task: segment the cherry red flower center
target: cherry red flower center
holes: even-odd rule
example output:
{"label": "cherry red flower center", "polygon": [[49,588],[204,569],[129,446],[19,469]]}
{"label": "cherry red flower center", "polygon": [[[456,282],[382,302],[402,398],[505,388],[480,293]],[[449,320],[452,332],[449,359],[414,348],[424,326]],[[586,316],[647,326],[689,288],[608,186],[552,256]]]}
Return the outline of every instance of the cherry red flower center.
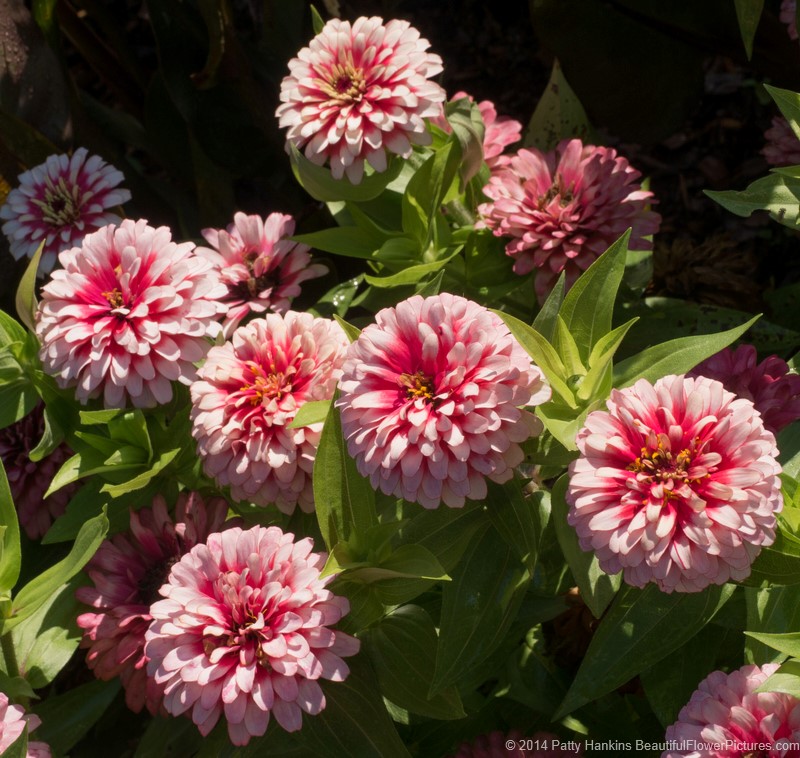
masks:
{"label": "cherry red flower center", "polygon": [[351,63],[333,65],[331,70],[329,82],[323,82],[323,90],[334,99],[343,103],[359,102],[362,98],[366,91],[366,82],[363,72]]}

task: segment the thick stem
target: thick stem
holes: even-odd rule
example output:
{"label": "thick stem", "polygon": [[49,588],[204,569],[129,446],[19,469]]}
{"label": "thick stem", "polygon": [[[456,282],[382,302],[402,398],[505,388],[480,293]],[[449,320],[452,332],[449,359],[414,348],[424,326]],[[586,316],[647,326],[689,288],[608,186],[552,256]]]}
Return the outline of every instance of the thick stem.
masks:
{"label": "thick stem", "polygon": [[8,633],[0,636],[0,643],[7,673],[10,678],[21,676],[11,634]]}

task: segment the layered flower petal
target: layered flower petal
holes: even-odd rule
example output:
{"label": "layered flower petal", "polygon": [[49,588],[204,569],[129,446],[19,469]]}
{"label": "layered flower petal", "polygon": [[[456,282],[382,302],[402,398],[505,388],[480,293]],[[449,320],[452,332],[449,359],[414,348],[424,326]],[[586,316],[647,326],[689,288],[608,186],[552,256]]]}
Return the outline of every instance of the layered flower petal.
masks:
{"label": "layered flower petal", "polygon": [[[22,707],[10,704],[9,699],[4,693],[0,692],[0,754],[4,754],[6,750],[21,736],[27,723],[29,732],[34,730],[41,724],[41,720],[33,714],[26,714]],[[51,758],[51,753],[49,746],[42,742],[33,741],[28,738],[26,758]]]}

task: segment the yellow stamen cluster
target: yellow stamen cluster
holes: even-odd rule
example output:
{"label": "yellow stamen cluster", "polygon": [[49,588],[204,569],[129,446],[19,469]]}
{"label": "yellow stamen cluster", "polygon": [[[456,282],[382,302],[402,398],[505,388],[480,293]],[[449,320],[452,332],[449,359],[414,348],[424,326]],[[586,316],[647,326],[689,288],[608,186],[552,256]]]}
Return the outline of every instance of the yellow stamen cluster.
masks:
{"label": "yellow stamen cluster", "polygon": [[414,400],[421,399],[428,401],[433,400],[434,394],[433,381],[428,377],[424,375],[420,370],[413,374],[403,373],[398,378],[398,383],[406,389],[407,398]]}
{"label": "yellow stamen cluster", "polygon": [[366,82],[362,71],[354,66],[352,62],[336,64],[331,68],[330,79],[321,83],[321,88],[333,99],[347,103],[360,101],[366,91]]}

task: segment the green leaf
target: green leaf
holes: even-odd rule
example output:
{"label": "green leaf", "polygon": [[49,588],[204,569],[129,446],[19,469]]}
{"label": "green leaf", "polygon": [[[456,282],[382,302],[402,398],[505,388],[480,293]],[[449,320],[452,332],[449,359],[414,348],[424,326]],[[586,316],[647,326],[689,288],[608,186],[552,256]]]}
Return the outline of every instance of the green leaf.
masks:
{"label": "green leaf", "polygon": [[525,147],[532,146],[544,151],[552,150],[563,138],[578,137],[587,142],[592,135],[592,129],[584,108],[565,78],[557,60],[555,60],[549,81],[528,124],[523,143]]}
{"label": "green leaf", "polygon": [[324,425],[316,455],[313,472],[313,484],[316,515],[323,538],[329,549],[339,542],[347,541],[351,534],[363,534],[378,522],[375,506],[375,493],[369,482],[358,473],[355,462],[348,454],[343,436],[340,415],[333,404]]}
{"label": "green leaf", "polygon": [[0,311],[0,347],[5,347],[15,342],[24,342],[27,336],[25,331],[19,323],[13,317],[1,310]]}
{"label": "green leaf", "polygon": [[800,139],[800,94],[792,91],[764,84],[764,87],[777,105],[783,115],[786,119],[798,139]]}
{"label": "green leaf", "polygon": [[[122,494],[144,488],[147,485],[169,465],[178,455],[181,451],[180,447],[165,452],[160,455],[148,470],[128,480],[118,484],[107,483],[102,486],[101,491],[108,493],[113,497],[118,497]],[[113,467],[114,471],[136,466],[137,464],[118,464]]]}
{"label": "green leaf", "polygon": [[551,495],[551,515],[559,544],[581,593],[582,598],[594,616],[599,619],[616,594],[622,582],[622,574],[608,575],[600,568],[598,560],[594,553],[581,550],[576,530],[566,521],[569,508],[565,498],[568,482],[568,475],[563,474],[554,486]]}
{"label": "green leaf", "polygon": [[347,178],[334,179],[329,168],[317,165],[309,161],[292,142],[288,143],[292,168],[298,183],[315,199],[323,202],[334,201],[351,201],[362,202],[378,197],[390,182],[398,176],[403,166],[403,160],[392,159],[384,172],[378,173],[366,167],[364,176],[359,184],[352,184]]}
{"label": "green leaf", "polygon": [[772,634],[748,631],[744,631],[744,634],[755,639],[787,656],[794,657],[800,657],[800,632],[789,632],[781,634]]}
{"label": "green leaf", "polygon": [[26,724],[19,737],[15,740],[4,750],[2,754],[4,758],[25,758],[28,754],[28,728]]}
{"label": "green leaf", "polygon": [[572,334],[560,314],[556,320],[556,327],[552,345],[564,364],[568,386],[575,386],[576,381],[581,381],[586,372],[586,368],[583,364],[578,346]]}
{"label": "green leaf", "polygon": [[35,333],[35,316],[38,305],[36,295],[36,281],[38,269],[45,241],[41,242],[23,275],[16,293],[15,304],[19,318],[31,332]]}
{"label": "green leaf", "polygon": [[642,590],[625,585],[598,626],[581,665],[567,694],[554,717],[555,721],[586,704],[616,689],[644,670],[664,659],[691,639],[710,621],[735,591],[734,585],[712,586],[699,593],[662,593],[655,584],[650,584]]}
{"label": "green leaf", "polygon": [[349,580],[370,583],[386,579],[403,578],[426,579],[439,581],[450,579],[433,554],[421,545],[405,544],[398,547],[385,559],[376,566],[370,566],[349,571],[346,577]]}
{"label": "green leaf", "polygon": [[359,227],[346,226],[344,227],[336,227],[306,234],[296,235],[291,238],[294,242],[306,245],[319,250],[342,256],[365,259],[372,259],[376,253],[387,240]]}
{"label": "green leaf", "polygon": [[418,606],[404,605],[382,619],[380,623],[369,629],[364,638],[364,643],[375,670],[382,694],[393,703],[411,712],[434,719],[458,719],[466,716],[457,690],[453,685],[430,698],[428,694],[436,661],[437,647],[437,635],[435,626],[428,613]]}
{"label": "green leaf", "polygon": [[21,558],[20,536],[18,519],[2,460],[0,460],[0,523],[4,528],[0,537],[0,545],[3,549],[0,553],[0,598],[10,592],[16,584],[20,574]]}
{"label": "green leaf", "polygon": [[751,637],[745,640],[745,662],[750,663],[762,664],[774,661],[779,657],[772,645],[766,644],[754,635],[763,634],[770,635],[786,633],[800,628],[800,585],[778,586],[762,588],[744,587],[747,613],[746,624],[747,634],[754,633]]}
{"label": "green leaf", "polygon": [[534,329],[515,317],[503,312],[494,310],[497,315],[502,319],[513,335],[544,373],[553,390],[559,394],[561,398],[569,407],[574,409],[578,407],[575,401],[574,395],[566,383],[566,369],[558,354],[548,340]]}
{"label": "green leaf", "polygon": [[23,677],[19,676],[10,677],[0,669],[0,691],[8,696],[10,700],[14,701],[20,698],[37,698],[36,694],[29,683]]}
{"label": "green leaf", "polygon": [[437,274],[425,282],[419,282],[415,293],[423,297],[427,297],[439,294],[441,288],[444,275],[444,271],[440,270]]}
{"label": "green leaf", "polygon": [[334,314],[334,319],[343,329],[350,342],[357,340],[360,335],[361,330],[343,319],[338,314]]}
{"label": "green leaf", "polygon": [[519,558],[523,560],[530,573],[534,574],[539,554],[541,538],[546,524],[541,515],[549,510],[540,508],[542,500],[549,501],[549,493],[543,489],[526,496],[523,491],[521,482],[515,478],[502,485],[487,481],[488,491],[486,502],[489,516],[494,527],[515,550]]}
{"label": "green leaf", "polygon": [[790,534],[779,527],[776,532],[776,538],[772,545],[763,549],[753,564],[750,577],[746,580],[748,585],[755,586],[765,583],[784,586],[800,584],[800,539]]}
{"label": "green leaf", "polygon": [[82,634],[74,621],[81,611],[74,594],[81,578],[77,576],[60,588],[31,615],[12,630],[11,635],[20,671],[25,677],[31,686],[38,689],[47,686],[70,660],[80,641]]}
{"label": "green leaf", "polygon": [[109,706],[121,687],[119,678],[107,682],[98,680],[67,690],[61,695],[50,696],[33,710],[43,723],[37,728],[37,739],[48,743],[57,755],[65,755],[85,736]]}
{"label": "green leaf", "polygon": [[637,316],[624,324],[609,332],[596,342],[589,357],[589,369],[577,392],[578,399],[585,403],[595,400],[603,400],[608,397],[612,384],[612,365],[613,357],[630,329],[638,320]]}
{"label": "green leaf", "polygon": [[787,694],[800,699],[800,661],[790,660],[783,663],[778,670],[756,689],[756,692],[778,692]]}
{"label": "green leaf", "polygon": [[582,274],[566,294],[559,313],[578,346],[581,358],[586,363],[593,348],[599,339],[611,331],[614,302],[624,273],[630,230],[628,230]]}
{"label": "green leaf", "polygon": [[735,0],[736,13],[740,30],[745,48],[748,60],[752,57],[754,39],[761,17],[765,0]]}
{"label": "green leaf", "polygon": [[621,362],[614,367],[613,385],[618,388],[628,387],[643,378],[652,383],[664,376],[672,374],[685,374],[705,359],[725,348],[746,332],[761,316],[757,315],[742,325],[716,334],[684,337],[657,344]]}
{"label": "green leaf", "polygon": [[328,400],[320,400],[318,401],[309,401],[300,406],[293,420],[287,426],[289,429],[300,428],[314,424],[323,423],[327,417],[330,411],[332,401]]}
{"label": "green leaf", "polygon": [[115,417],[108,422],[108,428],[110,437],[118,442],[124,442],[143,451],[145,460],[149,460],[154,455],[145,416],[140,409],[127,410],[123,415]]}
{"label": "green leaf", "polygon": [[102,542],[108,530],[108,520],[104,512],[84,524],[80,531],[70,552],[65,558],[49,568],[30,581],[15,595],[12,605],[12,616],[4,622],[2,629],[4,634],[37,611],[66,582],[76,575],[90,559]]}
{"label": "green leaf", "polygon": [[365,275],[365,281],[372,286],[383,288],[387,288],[411,284],[416,284],[420,279],[429,274],[440,270],[461,251],[458,250],[445,257],[429,263],[418,264],[407,268],[401,271],[396,274],[384,277],[374,277],[369,275]]}
{"label": "green leaf", "polygon": [[410,754],[403,744],[382,702],[375,675],[363,657],[357,656],[346,661],[351,671],[345,682],[326,682],[325,689],[326,707],[319,715],[311,717],[303,716],[303,727],[298,736],[309,748],[308,754],[320,758],[340,758],[344,756],[357,756],[361,758],[410,758]]}
{"label": "green leaf", "polygon": [[483,143],[485,131],[485,126],[478,105],[467,98],[462,98],[457,101],[451,101],[445,104],[446,117],[458,142],[459,147],[460,165],[459,170],[463,186],[479,173],[483,162]]}
{"label": "green leaf", "polygon": [[324,20],[315,6],[312,4],[310,8],[312,19],[312,23],[315,36],[316,35],[320,34],[325,24]]}
{"label": "green leaf", "polygon": [[55,415],[47,405],[43,409],[44,430],[42,437],[37,444],[35,448],[30,451],[29,456],[30,460],[34,462],[38,462],[49,456],[60,445],[64,438],[64,434]]}
{"label": "green leaf", "polygon": [[731,212],[742,217],[748,217],[756,210],[767,210],[773,219],[786,226],[796,229],[798,225],[798,213],[800,209],[800,180],[777,173],[773,173],[752,183],[743,191],[716,191],[704,190],[705,194]]}
{"label": "green leaf", "polygon": [[454,683],[468,670],[488,657],[501,643],[518,610],[531,576],[516,555],[515,550],[507,544],[495,529],[490,528],[475,538],[452,573],[452,582],[443,585],[439,643],[435,670],[429,693],[434,694]]}
{"label": "green leaf", "polygon": [[565,294],[565,273],[562,271],[556,283],[533,321],[533,329],[540,333],[545,339],[552,342],[555,332],[558,314],[562,306]]}

